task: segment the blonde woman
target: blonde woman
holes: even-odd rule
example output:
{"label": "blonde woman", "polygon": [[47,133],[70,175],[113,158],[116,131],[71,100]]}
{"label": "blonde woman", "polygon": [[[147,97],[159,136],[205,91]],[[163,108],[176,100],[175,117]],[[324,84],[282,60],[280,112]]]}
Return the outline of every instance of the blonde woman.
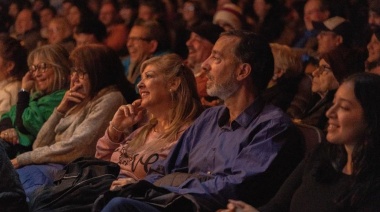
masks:
{"label": "blonde woman", "polygon": [[69,84],[68,78],[70,69],[70,64],[68,58],[69,54],[62,46],[56,45],[47,45],[36,49],[29,54],[28,60],[29,70],[22,79],[21,89],[18,95],[18,100],[17,105],[13,106],[10,110],[2,116],[0,123],[0,140],[4,145],[9,158],[12,159],[18,154],[32,150],[32,145],[40,129],[50,116],[55,108],[60,102]]}
{"label": "blonde woman", "polygon": [[[135,101],[131,104],[121,106],[114,116],[105,134],[98,142],[97,146],[96,157],[117,163],[121,166],[120,178],[111,184],[111,189],[115,189],[129,183],[134,182],[145,177],[151,164],[166,157],[170,150],[176,143],[180,136],[200,113],[202,110],[200,101],[197,92],[194,77],[190,69],[184,66],[180,57],[174,54],[170,54],[152,58],[143,63],[141,67],[141,73],[142,79],[138,85],[138,87],[141,99]],[[152,116],[146,125],[139,128],[132,133],[128,133],[128,130],[142,119],[145,111]]]}

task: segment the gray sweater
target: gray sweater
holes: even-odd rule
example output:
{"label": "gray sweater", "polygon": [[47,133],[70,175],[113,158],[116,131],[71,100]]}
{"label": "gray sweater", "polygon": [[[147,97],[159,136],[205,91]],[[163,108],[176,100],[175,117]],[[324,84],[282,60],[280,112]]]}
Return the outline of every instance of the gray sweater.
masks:
{"label": "gray sweater", "polygon": [[124,98],[120,92],[111,88],[105,88],[99,92],[96,96],[80,109],[75,112],[64,115],[60,113],[55,109],[53,113],[43,126],[38,134],[33,146],[33,150],[19,155],[17,159],[20,166],[24,166],[30,164],[57,163],[66,164],[80,157],[87,157],[95,155],[97,140],[103,135],[111,120],[114,114],[121,105],[126,103]]}

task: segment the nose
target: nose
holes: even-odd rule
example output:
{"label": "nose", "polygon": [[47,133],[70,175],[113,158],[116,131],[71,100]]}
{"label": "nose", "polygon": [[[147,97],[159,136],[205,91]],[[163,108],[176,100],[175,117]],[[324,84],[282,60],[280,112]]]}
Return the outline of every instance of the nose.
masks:
{"label": "nose", "polygon": [[189,38],[186,43],[187,48],[188,47],[191,46],[192,42],[193,39],[191,38]]}
{"label": "nose", "polygon": [[334,117],[335,111],[335,105],[333,104],[326,112],[326,114],[325,114],[327,118],[331,118]]}
{"label": "nose", "polygon": [[139,88],[139,89],[144,87],[144,83],[143,80],[145,79],[141,79],[141,81],[137,84],[137,88]]}
{"label": "nose", "polygon": [[209,58],[207,58],[201,65],[202,70],[203,70],[207,73],[210,71]]}
{"label": "nose", "polygon": [[319,75],[319,67],[318,67],[312,72],[312,76],[315,77]]}

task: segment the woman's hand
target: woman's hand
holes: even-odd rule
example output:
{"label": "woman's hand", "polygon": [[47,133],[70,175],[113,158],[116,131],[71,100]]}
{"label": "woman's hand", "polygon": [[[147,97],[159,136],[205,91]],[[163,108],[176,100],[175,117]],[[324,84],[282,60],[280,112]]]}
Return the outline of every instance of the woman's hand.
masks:
{"label": "woman's hand", "polygon": [[120,190],[123,186],[137,182],[135,179],[131,178],[120,178],[112,182],[111,187],[110,185],[110,190],[113,191]]}
{"label": "woman's hand", "polygon": [[33,87],[34,87],[34,82],[35,84],[34,78],[31,71],[28,71],[24,76],[22,79],[22,83],[21,88],[28,92],[30,92]]}
{"label": "woman's hand", "polygon": [[111,122],[112,126],[116,128],[121,131],[123,131],[131,127],[137,123],[143,118],[143,114],[145,110],[145,109],[141,107],[141,99],[139,99],[130,104],[124,105],[120,107],[119,108],[115,114]]}
{"label": "woman's hand", "polygon": [[14,168],[16,169],[20,167],[19,163],[18,162],[17,158],[15,158],[11,160],[11,162]]}
{"label": "woman's hand", "polygon": [[233,200],[229,200],[229,202],[227,206],[227,209],[218,210],[218,212],[260,212],[257,209],[246,203],[242,201]]}
{"label": "woman's hand", "polygon": [[75,84],[74,86],[69,89],[71,90],[66,91],[66,92],[62,100],[58,106],[57,109],[57,111],[64,114],[70,109],[74,106],[82,102],[87,96],[80,92],[77,91],[83,86],[79,84]]}
{"label": "woman's hand", "polygon": [[17,132],[14,128],[10,128],[5,130],[0,133],[0,138],[7,142],[12,144],[15,145],[19,143],[19,140]]}

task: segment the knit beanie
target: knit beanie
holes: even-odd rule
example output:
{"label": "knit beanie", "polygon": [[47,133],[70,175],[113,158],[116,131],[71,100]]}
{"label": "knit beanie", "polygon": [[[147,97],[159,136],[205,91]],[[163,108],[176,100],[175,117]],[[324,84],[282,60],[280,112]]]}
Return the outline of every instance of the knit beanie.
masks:
{"label": "knit beanie", "polygon": [[330,66],[333,73],[338,82],[341,83],[345,78],[354,73],[361,72],[363,72],[365,68],[364,66],[365,56],[364,54],[357,51],[343,46],[340,46],[335,49],[323,55],[322,55],[320,59],[324,59]]}
{"label": "knit beanie", "polygon": [[224,4],[222,8],[216,12],[213,18],[213,23],[216,24],[220,21],[222,21],[227,23],[233,27],[235,29],[241,29],[242,27],[242,22],[243,18],[242,11],[240,7],[236,5],[231,3],[226,3],[228,4]]}

